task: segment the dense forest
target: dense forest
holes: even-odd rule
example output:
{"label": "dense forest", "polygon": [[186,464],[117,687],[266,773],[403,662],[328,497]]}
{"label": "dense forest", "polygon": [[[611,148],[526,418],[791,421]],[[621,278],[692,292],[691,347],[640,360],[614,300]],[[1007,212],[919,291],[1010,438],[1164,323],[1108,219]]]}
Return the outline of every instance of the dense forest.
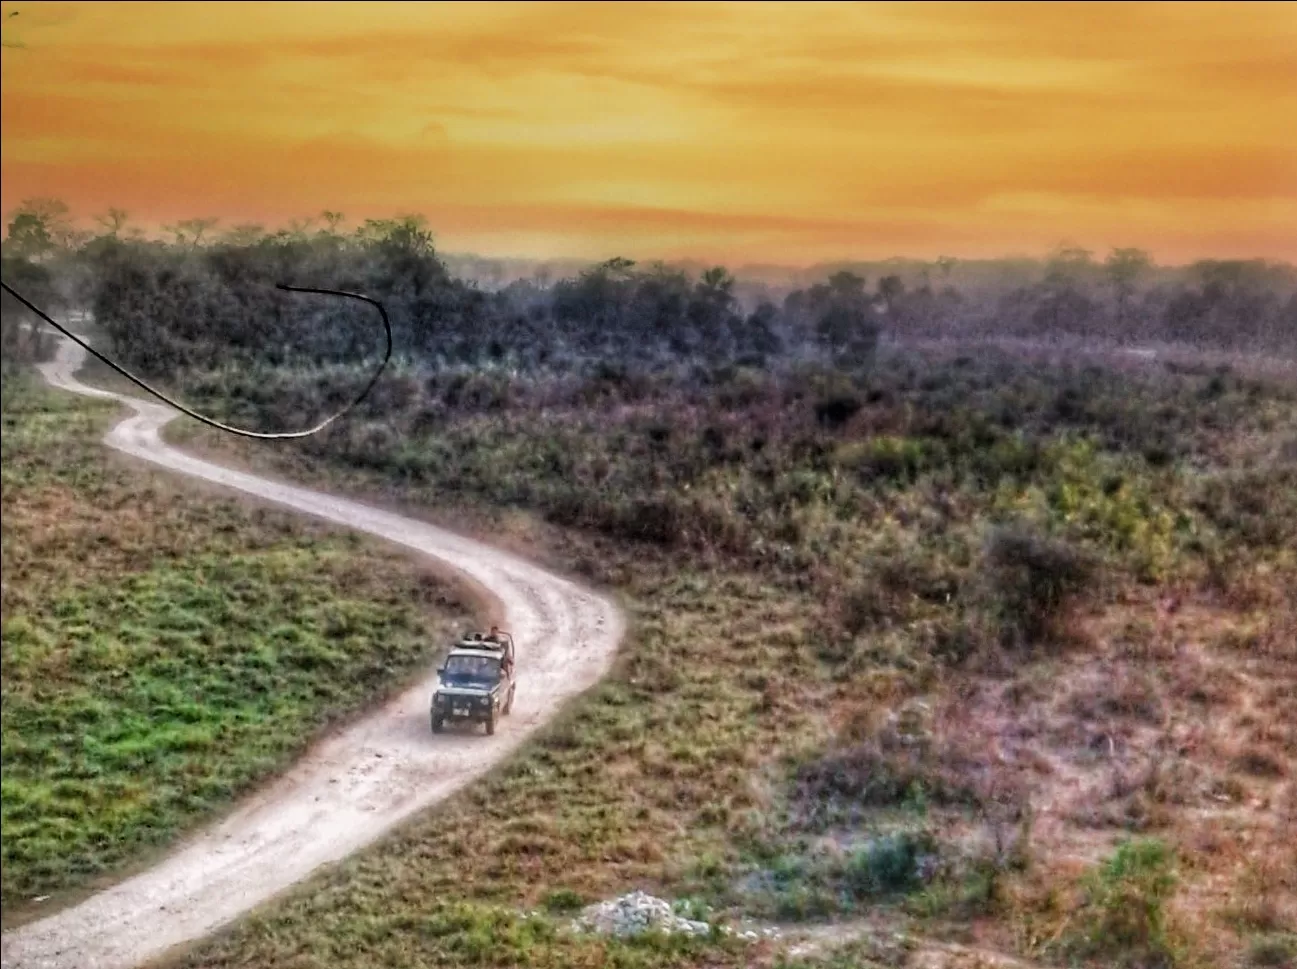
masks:
{"label": "dense forest", "polygon": [[[27,200],[12,215],[3,245],[3,279],[53,310],[90,308],[120,358],[155,378],[250,361],[339,363],[371,356],[380,346],[375,327],[357,324],[354,305],[276,292],[276,282],[360,291],[383,301],[392,316],[398,356],[425,368],[496,366],[520,373],[615,365],[619,372],[696,372],[698,367],[739,366],[780,371],[807,361],[852,371],[868,365],[880,340],[967,338],[1080,339],[1098,342],[1180,342],[1226,351],[1297,354],[1297,267],[1262,261],[1203,261],[1182,267],[1160,267],[1141,249],[1116,249],[1100,260],[1084,249],[1062,247],[1044,259],[896,261],[823,267],[823,275],[785,273],[797,286],[739,278],[724,268],[639,263],[620,257],[556,274],[544,263],[525,275],[526,264],[440,255],[423,216],[367,221],[348,231],[339,212],[274,231],[247,224],[221,231],[215,219],[191,219],[166,228],[166,238],[147,238],[117,209],[97,218],[97,232],[78,231],[58,200]],[[31,353],[18,306],[6,295],[4,343],[8,357]]]}

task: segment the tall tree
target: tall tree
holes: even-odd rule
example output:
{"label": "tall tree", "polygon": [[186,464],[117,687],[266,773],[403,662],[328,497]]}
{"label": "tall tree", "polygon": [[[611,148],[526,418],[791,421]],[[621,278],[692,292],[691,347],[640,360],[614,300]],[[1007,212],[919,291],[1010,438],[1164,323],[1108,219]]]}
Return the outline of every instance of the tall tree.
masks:
{"label": "tall tree", "polygon": [[723,267],[713,267],[704,271],[695,286],[688,308],[688,316],[695,329],[697,348],[708,358],[714,361],[724,356],[728,349],[727,342],[732,330],[735,301],[733,291],[735,279]]}
{"label": "tall tree", "polygon": [[416,255],[430,255],[434,253],[433,234],[429,229],[426,217],[415,214],[408,214],[392,219],[368,219],[357,231],[362,240],[375,243],[382,247],[393,249]]}
{"label": "tall tree", "polygon": [[1083,327],[1092,315],[1093,305],[1084,291],[1084,284],[1094,270],[1090,251],[1074,246],[1063,245],[1056,249],[1047,260],[1042,288],[1043,299],[1033,315],[1033,320],[1038,327],[1043,326],[1056,334],[1066,331],[1074,332]]}
{"label": "tall tree", "polygon": [[344,213],[328,210],[321,212],[321,218],[324,222],[326,226],[325,233],[332,235],[338,234],[339,228],[344,220]]}
{"label": "tall tree", "polygon": [[1081,247],[1066,245],[1062,245],[1052,252],[1045,265],[1045,279],[1047,284],[1073,286],[1079,285],[1086,275],[1093,267],[1091,252]]}
{"label": "tall tree", "polygon": [[1152,265],[1152,260],[1148,253],[1136,248],[1114,248],[1105,261],[1104,268],[1113,290],[1116,310],[1116,321],[1119,332],[1124,329],[1128,304],[1135,291],[1139,279]]}
{"label": "tall tree", "polygon": [[865,364],[871,359],[876,348],[878,336],[878,323],[871,299],[865,289],[867,279],[848,271],[840,271],[830,277],[826,286],[815,286],[811,292],[811,302],[817,313],[816,332],[818,340],[827,351],[831,362],[836,366]]}
{"label": "tall tree", "polygon": [[900,302],[905,294],[905,284],[898,275],[888,275],[879,280],[878,287],[879,296],[883,300],[886,314],[889,322],[895,323],[900,311]]}
{"label": "tall tree", "polygon": [[95,216],[95,220],[106,232],[111,238],[117,238],[128,222],[128,214],[124,209],[110,207],[105,213]]}
{"label": "tall tree", "polygon": [[78,234],[72,222],[67,205],[58,199],[43,197],[24,199],[13,212],[6,240],[6,248],[15,256],[36,261],[47,259],[61,249],[66,250],[72,248],[79,241]]}
{"label": "tall tree", "polygon": [[240,223],[231,227],[222,234],[221,242],[226,245],[234,247],[245,247],[253,245],[264,237],[266,233],[265,228],[259,224],[253,223]]}
{"label": "tall tree", "polygon": [[[6,364],[13,362],[30,362],[42,356],[44,329],[26,307],[7,293],[0,295],[0,356]],[[37,305],[51,312],[62,308],[62,301],[49,268],[22,257],[6,254],[1,261],[4,280]]]}
{"label": "tall tree", "polygon": [[175,245],[185,248],[190,252],[196,251],[207,231],[218,224],[219,219],[211,217],[185,219],[173,224],[163,224],[162,229],[173,236]]}

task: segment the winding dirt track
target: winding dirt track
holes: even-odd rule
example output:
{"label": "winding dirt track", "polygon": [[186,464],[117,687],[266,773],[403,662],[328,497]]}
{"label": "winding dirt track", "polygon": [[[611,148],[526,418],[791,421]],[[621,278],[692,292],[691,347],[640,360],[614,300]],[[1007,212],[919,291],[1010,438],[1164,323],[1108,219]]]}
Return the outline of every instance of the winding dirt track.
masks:
{"label": "winding dirt track", "polygon": [[295,766],[214,827],[184,842],[160,864],[57,914],[6,933],[0,943],[0,966],[30,969],[131,969],[176,945],[199,939],[326,864],[355,852],[404,819],[453,793],[504,757],[570,697],[590,687],[607,671],[624,629],[624,618],[610,601],[514,556],[421,522],[321,493],[277,483],[191,457],[161,442],[158,430],[179,413],[171,408],[82,385],[74,376],[87,355],[76,343],[62,339],[55,360],[40,367],[49,384],[75,393],[120,400],[136,411],[106,434],[105,444],[127,454],[407,546],[455,568],[498,598],[518,645],[520,678],[513,712],[490,738],[480,733],[431,735],[427,710],[435,673],[378,711],[308,752]]}

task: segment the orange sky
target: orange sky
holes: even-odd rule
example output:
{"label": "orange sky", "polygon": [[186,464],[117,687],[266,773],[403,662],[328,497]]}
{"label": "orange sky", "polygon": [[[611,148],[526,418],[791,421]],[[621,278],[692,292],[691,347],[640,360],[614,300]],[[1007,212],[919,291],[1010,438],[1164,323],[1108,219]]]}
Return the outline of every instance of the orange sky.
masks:
{"label": "orange sky", "polygon": [[825,259],[1040,254],[1065,239],[1102,252],[1117,244],[1147,247],[1164,263],[1208,256],[1297,258],[1297,4],[838,4],[28,3],[4,3],[5,22],[0,159],[5,214],[25,196],[58,196],[83,216],[115,204],[146,225],[199,215],[276,224],[329,207],[359,220],[408,210],[427,214],[442,249],[497,255],[674,257],[805,264]]}

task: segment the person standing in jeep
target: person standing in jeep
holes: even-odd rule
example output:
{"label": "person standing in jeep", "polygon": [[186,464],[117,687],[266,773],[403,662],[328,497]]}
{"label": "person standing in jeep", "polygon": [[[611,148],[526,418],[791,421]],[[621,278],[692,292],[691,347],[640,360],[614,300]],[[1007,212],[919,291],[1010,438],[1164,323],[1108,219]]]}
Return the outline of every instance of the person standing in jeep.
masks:
{"label": "person standing in jeep", "polygon": [[[486,637],[486,641],[502,645],[506,645],[506,639],[497,625],[492,625],[490,631]],[[501,663],[502,669],[507,676],[512,676],[514,659],[511,650],[506,650]]]}

